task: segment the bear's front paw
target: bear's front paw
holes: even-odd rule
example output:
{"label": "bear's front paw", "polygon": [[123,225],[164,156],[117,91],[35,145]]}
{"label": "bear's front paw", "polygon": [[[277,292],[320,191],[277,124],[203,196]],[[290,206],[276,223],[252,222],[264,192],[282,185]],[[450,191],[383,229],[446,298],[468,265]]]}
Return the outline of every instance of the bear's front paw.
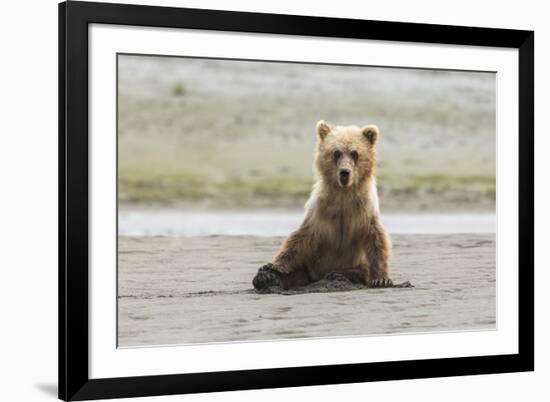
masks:
{"label": "bear's front paw", "polygon": [[368,285],[368,287],[373,288],[386,288],[393,287],[394,285],[392,280],[388,278],[381,278],[377,279],[369,280]]}
{"label": "bear's front paw", "polygon": [[276,286],[281,286],[281,273],[274,268],[273,264],[269,263],[261,267],[258,271],[252,282],[255,289],[260,290],[268,289],[268,288]]}

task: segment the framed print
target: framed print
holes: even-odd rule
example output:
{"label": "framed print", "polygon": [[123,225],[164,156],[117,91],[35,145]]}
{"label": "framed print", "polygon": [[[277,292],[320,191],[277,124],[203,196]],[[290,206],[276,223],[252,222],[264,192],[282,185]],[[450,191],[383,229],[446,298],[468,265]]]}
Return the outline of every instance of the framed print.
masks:
{"label": "framed print", "polygon": [[534,253],[533,244],[534,32],[527,31],[69,1],[59,6],[59,397],[65,401],[526,371],[534,370]]}

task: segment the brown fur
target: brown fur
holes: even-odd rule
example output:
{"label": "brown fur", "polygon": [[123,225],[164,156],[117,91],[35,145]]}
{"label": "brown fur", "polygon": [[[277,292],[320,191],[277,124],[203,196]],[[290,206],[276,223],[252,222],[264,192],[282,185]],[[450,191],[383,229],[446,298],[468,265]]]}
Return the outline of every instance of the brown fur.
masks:
{"label": "brown fur", "polygon": [[[320,121],[317,125],[318,140],[315,157],[314,168],[317,179],[310,197],[305,207],[306,211],[304,220],[300,227],[287,238],[268,269],[271,273],[267,282],[262,274],[263,267],[253,281],[255,287],[260,289],[275,285],[279,285],[286,289],[302,286],[324,278],[333,273],[344,276],[351,281],[374,286],[390,286],[388,261],[391,247],[389,238],[380,222],[378,199],[376,184],[376,145],[379,134],[378,128],[372,125],[361,128],[354,126],[336,126]],[[349,171],[349,181],[343,185],[341,175],[342,170]]]}

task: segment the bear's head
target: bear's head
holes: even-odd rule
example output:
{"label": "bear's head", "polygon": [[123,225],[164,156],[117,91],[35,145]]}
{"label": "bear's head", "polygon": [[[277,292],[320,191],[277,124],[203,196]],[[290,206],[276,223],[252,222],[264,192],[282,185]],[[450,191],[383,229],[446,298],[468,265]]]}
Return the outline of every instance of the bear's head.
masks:
{"label": "bear's head", "polygon": [[364,184],[375,174],[376,154],[376,145],[380,131],[374,124],[363,127],[351,126],[336,126],[320,120],[316,127],[318,138],[317,150],[314,167],[322,178],[325,184],[343,189],[348,189]]}

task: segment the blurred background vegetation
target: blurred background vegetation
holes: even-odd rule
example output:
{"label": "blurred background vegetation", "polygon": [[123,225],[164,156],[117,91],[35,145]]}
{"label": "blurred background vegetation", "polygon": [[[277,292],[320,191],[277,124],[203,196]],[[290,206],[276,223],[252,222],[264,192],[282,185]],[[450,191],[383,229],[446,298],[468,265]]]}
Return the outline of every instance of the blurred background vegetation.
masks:
{"label": "blurred background vegetation", "polygon": [[380,127],[378,183],[383,211],[493,211],[495,206],[496,78],[493,73],[463,72],[225,60],[119,55],[118,122],[119,201],[122,207],[169,207],[217,209],[264,208],[301,209],[313,185],[312,165],[316,122],[321,119],[341,125],[363,125],[373,123]]}

